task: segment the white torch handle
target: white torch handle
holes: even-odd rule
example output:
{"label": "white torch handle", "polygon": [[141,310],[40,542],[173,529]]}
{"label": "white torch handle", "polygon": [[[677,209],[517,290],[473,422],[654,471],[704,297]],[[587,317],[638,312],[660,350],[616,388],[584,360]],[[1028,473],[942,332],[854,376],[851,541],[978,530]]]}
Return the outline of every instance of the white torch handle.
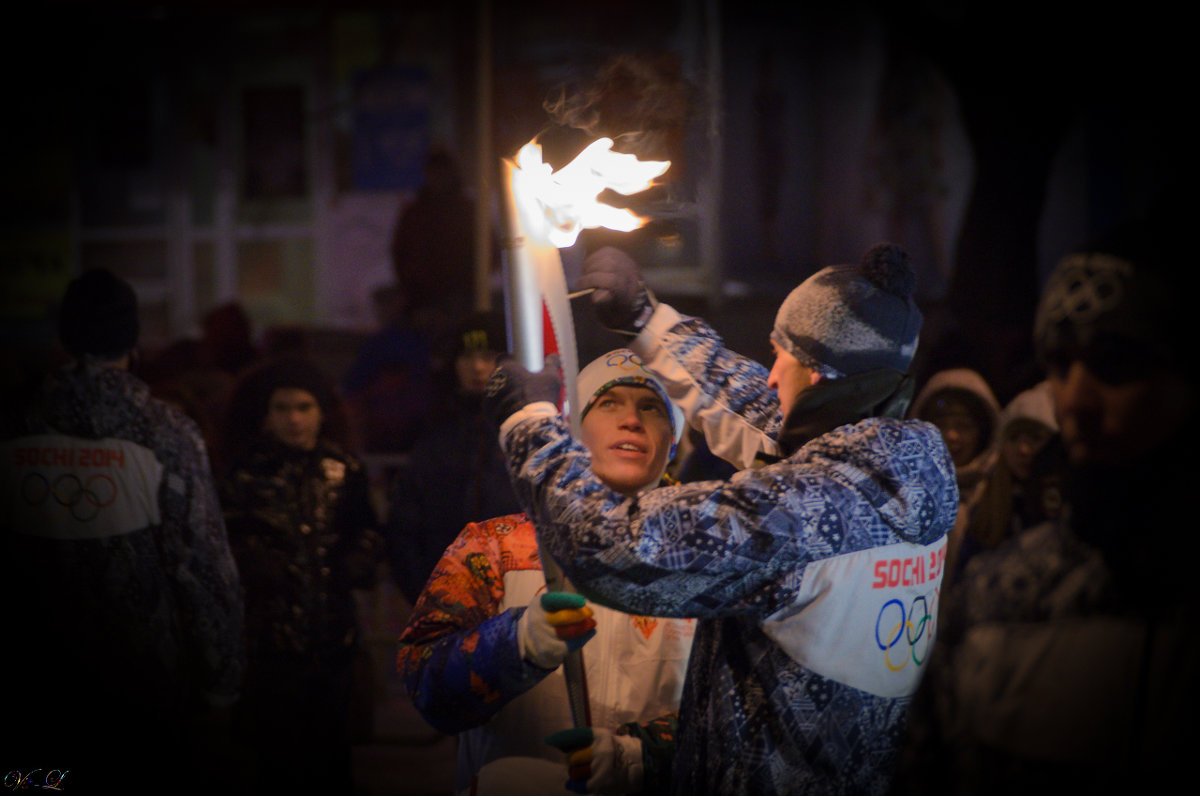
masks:
{"label": "white torch handle", "polygon": [[[540,372],[544,366],[543,300],[558,344],[567,404],[573,429],[578,439],[578,424],[575,399],[578,368],[578,359],[573,320],[560,255],[557,248],[531,230],[540,229],[539,219],[529,219],[517,197],[520,187],[520,172],[512,161],[504,160],[508,189],[505,193],[508,227],[506,301],[511,351],[526,369],[532,372]],[[568,654],[563,665],[569,703],[574,724],[578,727],[590,726],[590,711],[581,649]],[[554,591],[575,591],[556,562],[544,551],[540,551],[547,588]]]}

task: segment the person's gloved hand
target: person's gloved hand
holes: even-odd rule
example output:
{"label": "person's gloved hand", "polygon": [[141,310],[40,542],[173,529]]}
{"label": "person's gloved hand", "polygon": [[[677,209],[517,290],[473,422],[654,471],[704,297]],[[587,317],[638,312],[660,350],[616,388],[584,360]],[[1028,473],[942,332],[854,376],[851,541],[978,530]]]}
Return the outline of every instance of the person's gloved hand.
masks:
{"label": "person's gloved hand", "polygon": [[642,789],[644,771],[641,740],[635,737],[618,735],[608,729],[583,727],[559,731],[545,738],[545,743],[556,747],[567,753],[568,775],[567,789],[577,793],[612,794],[636,793]]}
{"label": "person's gloved hand", "polygon": [[642,277],[637,263],[621,250],[611,247],[603,247],[592,254],[585,260],[578,284],[580,289],[594,288],[591,298],[592,304],[601,323],[609,329],[637,334],[645,324],[658,303]]}
{"label": "person's gloved hand", "polygon": [[483,408],[488,417],[499,425],[520,409],[529,404],[545,400],[557,406],[561,391],[561,379],[559,375],[559,358],[556,353],[546,357],[544,369],[538,373],[531,373],[513,358],[506,358],[500,361],[490,377],[484,391]]}
{"label": "person's gloved hand", "polygon": [[577,594],[557,591],[544,593],[532,601],[518,621],[517,633],[520,651],[523,658],[542,668],[553,669],[560,665],[569,653],[580,648],[596,634],[592,609],[586,605],[585,598]]}

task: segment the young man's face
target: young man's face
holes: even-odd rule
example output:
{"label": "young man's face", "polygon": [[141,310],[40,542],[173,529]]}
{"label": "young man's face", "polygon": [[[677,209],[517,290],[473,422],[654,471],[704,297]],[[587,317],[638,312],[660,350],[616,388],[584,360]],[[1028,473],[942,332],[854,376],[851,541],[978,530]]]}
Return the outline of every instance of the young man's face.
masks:
{"label": "young man's face", "polygon": [[781,348],[772,340],[771,345],[775,356],[775,360],[766,385],[777,392],[781,412],[785,418],[801,392],[817,383],[819,379],[817,372],[800,363],[798,359],[789,352]]}
{"label": "young man's face", "polygon": [[312,450],[316,445],[321,428],[322,416],[320,406],[314,395],[305,390],[297,388],[277,388],[271,395],[263,425],[263,430],[277,438],[286,445],[303,450]]}
{"label": "young man's face", "polygon": [[1134,463],[1163,444],[1183,426],[1195,406],[1195,388],[1182,376],[1162,370],[1144,374],[1139,378],[1103,380],[1082,360],[1074,359],[1049,367],[1048,377],[1063,440],[1069,458],[1073,464],[1117,465]]}
{"label": "young man's face", "polygon": [[615,491],[631,496],[660,479],[666,468],[673,438],[669,408],[652,389],[630,385],[616,385],[598,397],[581,421],[581,441],[591,454],[593,472],[602,482]]}

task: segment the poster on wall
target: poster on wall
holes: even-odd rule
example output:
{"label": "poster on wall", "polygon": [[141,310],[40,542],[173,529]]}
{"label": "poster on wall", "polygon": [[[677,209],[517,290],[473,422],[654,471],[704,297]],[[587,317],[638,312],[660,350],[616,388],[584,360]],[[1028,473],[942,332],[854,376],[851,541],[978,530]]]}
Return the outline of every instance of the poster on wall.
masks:
{"label": "poster on wall", "polygon": [[390,244],[393,227],[405,197],[402,193],[358,192],[344,195],[329,209],[331,240],[328,267],[321,268],[316,275],[316,312],[323,323],[332,327],[370,329],[376,322],[372,304],[372,295],[375,290],[394,281],[390,256]]}
{"label": "poster on wall", "polygon": [[374,191],[405,191],[418,189],[422,179],[423,163],[429,144],[430,106],[430,80],[426,70],[413,67],[385,67],[361,71],[354,77],[353,154],[353,181],[355,190]]}

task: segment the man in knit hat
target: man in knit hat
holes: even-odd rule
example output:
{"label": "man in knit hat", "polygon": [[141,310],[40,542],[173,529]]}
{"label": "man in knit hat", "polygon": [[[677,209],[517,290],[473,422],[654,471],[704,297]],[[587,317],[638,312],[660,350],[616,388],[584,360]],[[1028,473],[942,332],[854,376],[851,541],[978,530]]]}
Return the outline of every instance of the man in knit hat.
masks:
{"label": "man in knit hat", "polygon": [[[589,607],[580,595],[547,591],[534,526],[520,513],[467,524],[437,562],[400,639],[399,667],[417,709],[435,729],[459,735],[456,787],[458,793],[566,794],[559,751],[542,743],[546,736],[572,724],[566,686],[559,668],[568,652],[588,641],[584,660],[594,744],[609,765],[586,778],[598,792],[651,792],[664,759],[655,753],[665,746],[675,722],[667,716],[677,710],[695,623],[688,620],[630,615],[599,606]],[[593,360],[579,375],[581,406],[580,443],[590,453],[593,473],[606,488],[631,498],[661,484],[682,430],[682,414],[673,406],[664,388],[631,350],[618,348]]]}
{"label": "man in knit hat", "polygon": [[557,385],[550,368],[532,375],[514,363],[501,364],[489,388],[518,495],[538,528],[539,540],[584,595],[625,611],[699,619],[680,713],[678,741],[669,790],[678,794],[883,793],[888,789],[907,713],[932,641],[946,540],[958,499],[952,463],[936,426],[903,417],[912,388],[908,371],[922,321],[913,301],[914,276],[902,249],[885,245],[871,249],[860,264],[826,267],[797,287],[783,302],[770,335],[776,361],[770,371],[725,349],[712,328],[655,300],[631,259],[613,248],[589,256],[580,285],[595,288],[592,301],[604,325],[632,336],[631,345],[716,453],[743,469],[728,480],[676,485],[628,497],[609,490],[593,476],[589,459],[569,435],[551,400]]}
{"label": "man in knit hat", "polygon": [[[139,331],[137,299],[130,286],[107,271],[93,269],[69,284],[59,310],[60,341],[73,360],[57,370],[5,428],[0,443],[0,509],[6,638],[19,639],[20,653],[8,656],[6,700],[15,719],[4,752],[7,769],[70,769],[62,788],[89,791],[115,786],[122,790],[156,792],[169,780],[172,788],[204,787],[194,755],[212,754],[221,738],[211,734],[240,692],[243,661],[243,606],[238,575],[228,543],[205,448],[197,425],[178,410],[151,397],[147,385],[128,371]],[[203,766],[216,780],[227,774],[211,756]]]}
{"label": "man in knit hat", "polygon": [[1188,248],[1187,191],[1061,259],[1047,280],[1036,312],[1033,336],[1039,363],[1044,367],[1067,463],[1063,477],[1064,507],[1055,519],[1026,528],[997,546],[974,555],[945,596],[940,648],[924,688],[937,709],[924,718],[926,749],[917,747],[915,757],[937,760],[938,768],[911,771],[913,793],[1168,792],[1193,771],[1200,710],[1200,613],[1194,576],[1200,552],[1194,521],[1198,434],[1196,393],[1197,357],[1189,309],[1193,297],[1177,283]]}

